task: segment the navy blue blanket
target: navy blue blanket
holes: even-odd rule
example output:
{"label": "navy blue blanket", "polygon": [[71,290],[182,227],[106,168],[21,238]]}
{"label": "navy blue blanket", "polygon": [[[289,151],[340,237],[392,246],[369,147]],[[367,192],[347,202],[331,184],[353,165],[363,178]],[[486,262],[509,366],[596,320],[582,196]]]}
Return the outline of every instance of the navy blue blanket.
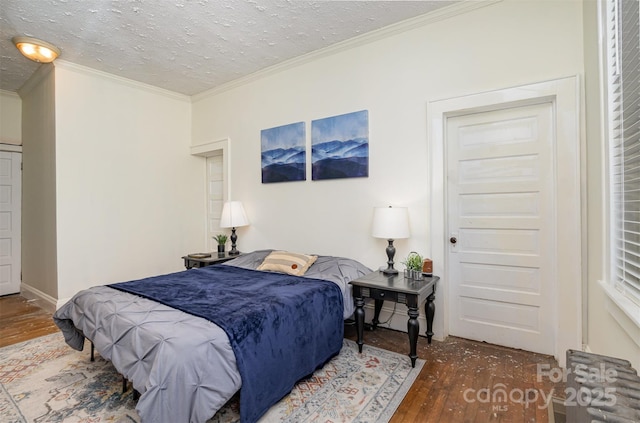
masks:
{"label": "navy blue blanket", "polygon": [[240,393],[240,422],[255,422],[274,404],[291,391],[296,382],[311,373],[340,351],[343,340],[343,300],[340,288],[332,282],[267,272],[263,272],[222,265],[189,270],[140,280],[109,285],[113,288],[138,295],[214,322],[227,333],[235,355],[242,382]]}

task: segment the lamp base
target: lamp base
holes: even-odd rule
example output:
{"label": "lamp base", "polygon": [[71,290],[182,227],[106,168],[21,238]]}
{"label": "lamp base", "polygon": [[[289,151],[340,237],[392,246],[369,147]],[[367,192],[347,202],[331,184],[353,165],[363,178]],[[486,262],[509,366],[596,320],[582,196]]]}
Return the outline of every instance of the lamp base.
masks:
{"label": "lamp base", "polygon": [[230,238],[232,242],[232,247],[228,254],[229,255],[231,256],[240,254],[240,252],[236,247],[237,236],[236,233],[236,228],[232,226],[232,233]]}
{"label": "lamp base", "polygon": [[388,258],[387,265],[388,265],[387,269],[383,270],[383,274],[388,275],[394,275],[398,274],[398,272],[394,267],[394,262],[393,260],[396,250],[393,244],[394,239],[388,239],[388,245],[386,249],[386,253]]}
{"label": "lamp base", "polygon": [[382,271],[383,274],[388,275],[396,275],[399,273],[398,270],[397,270],[393,268],[387,268]]}

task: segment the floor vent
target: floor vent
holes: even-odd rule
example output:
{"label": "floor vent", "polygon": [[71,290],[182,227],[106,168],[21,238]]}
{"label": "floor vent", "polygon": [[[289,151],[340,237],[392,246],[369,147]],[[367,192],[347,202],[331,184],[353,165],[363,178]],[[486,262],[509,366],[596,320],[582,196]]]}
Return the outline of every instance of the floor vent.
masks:
{"label": "floor vent", "polygon": [[596,423],[602,422],[625,423],[635,423],[640,422],[640,378],[629,361],[596,354],[573,350],[568,350],[566,354],[568,375],[567,377],[565,405],[567,423],[581,423],[585,422]]}

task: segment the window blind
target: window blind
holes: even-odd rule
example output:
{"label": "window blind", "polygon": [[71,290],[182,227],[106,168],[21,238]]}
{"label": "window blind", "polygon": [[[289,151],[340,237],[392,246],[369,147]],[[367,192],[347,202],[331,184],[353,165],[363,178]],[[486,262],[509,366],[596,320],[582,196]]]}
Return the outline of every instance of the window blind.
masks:
{"label": "window blind", "polygon": [[613,276],[615,287],[626,296],[640,305],[640,23],[640,2],[636,0],[608,0],[606,4],[607,60],[610,163],[610,177],[612,201],[613,244],[612,242]]}

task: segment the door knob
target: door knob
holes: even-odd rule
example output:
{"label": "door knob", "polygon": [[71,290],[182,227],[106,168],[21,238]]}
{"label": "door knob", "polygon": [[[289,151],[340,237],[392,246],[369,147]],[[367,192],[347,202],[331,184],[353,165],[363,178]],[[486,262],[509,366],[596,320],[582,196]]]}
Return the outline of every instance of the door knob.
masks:
{"label": "door knob", "polygon": [[450,243],[452,244],[456,244],[457,242],[457,238],[454,236],[453,235],[450,239]]}

